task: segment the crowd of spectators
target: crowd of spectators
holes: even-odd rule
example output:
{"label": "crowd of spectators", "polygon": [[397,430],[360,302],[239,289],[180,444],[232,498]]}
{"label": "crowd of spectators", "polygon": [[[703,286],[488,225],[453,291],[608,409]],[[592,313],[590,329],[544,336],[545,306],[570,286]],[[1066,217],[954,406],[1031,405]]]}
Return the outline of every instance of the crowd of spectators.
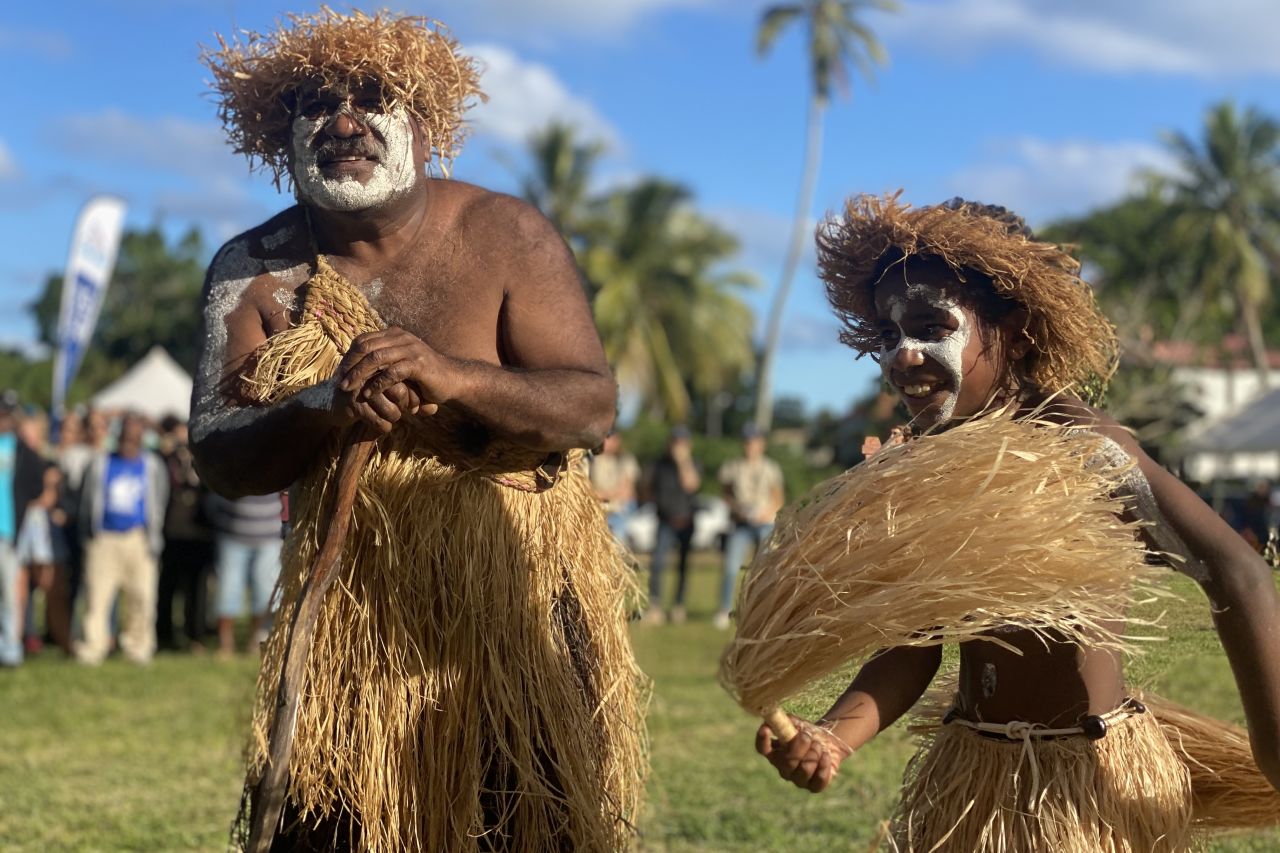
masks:
{"label": "crowd of spectators", "polygon": [[[591,457],[589,472],[594,489],[606,512],[610,528],[619,539],[630,545],[626,531],[641,494],[652,506],[657,528],[649,560],[649,606],[643,618],[646,623],[683,623],[687,618],[686,599],[691,553],[694,548],[697,516],[706,509],[700,495],[704,485],[701,467],[693,455],[693,434],[682,424],[670,429],[664,452],[645,471],[624,447],[620,434],[609,435],[602,448]],[[784,502],[784,482],[781,467],[766,454],[766,436],[750,424],[742,432],[741,455],[726,460],[716,473],[719,496],[726,508],[727,523],[721,537],[723,555],[719,603],[711,621],[720,629],[728,628],[740,570],[769,537],[776,516]],[[675,555],[675,580],[669,606],[664,591],[668,561]]]}
{"label": "crowd of spectators", "polygon": [[270,625],[274,584],[279,572],[284,503],[280,494],[227,501],[202,486],[188,443],[186,424],[172,416],[154,424],[135,412],[72,411],[53,430],[47,416],[8,393],[0,394],[0,666],[17,666],[34,653],[57,653],[85,664],[98,664],[114,652],[137,665],[149,662],[158,649],[203,653],[213,647],[221,657],[236,653],[237,623],[248,609],[248,649],[255,649]]}

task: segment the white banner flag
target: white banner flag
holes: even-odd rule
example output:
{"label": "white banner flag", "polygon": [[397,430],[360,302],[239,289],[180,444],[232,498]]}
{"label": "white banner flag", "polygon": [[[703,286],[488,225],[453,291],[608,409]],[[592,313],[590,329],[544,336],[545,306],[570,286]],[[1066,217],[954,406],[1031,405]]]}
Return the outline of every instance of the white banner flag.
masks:
{"label": "white banner flag", "polygon": [[68,258],[61,300],[52,389],[54,412],[60,415],[63,410],[66,394],[88,347],[115,263],[126,209],[123,200],[110,196],[96,196],[87,202],[77,219]]}

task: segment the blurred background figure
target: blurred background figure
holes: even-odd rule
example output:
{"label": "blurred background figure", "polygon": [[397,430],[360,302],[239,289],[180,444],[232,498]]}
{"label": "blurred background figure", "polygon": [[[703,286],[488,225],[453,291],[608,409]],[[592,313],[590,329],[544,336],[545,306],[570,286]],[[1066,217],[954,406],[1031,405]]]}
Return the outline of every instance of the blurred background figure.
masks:
{"label": "blurred background figure", "polygon": [[163,549],[163,524],[168,495],[168,476],[162,459],[143,447],[145,424],[141,416],[131,413],[124,415],[114,452],[99,451],[84,473],[79,526],[85,539],[83,640],[76,648],[77,659],[86,664],[99,664],[111,649],[111,613],[118,592],[124,608],[119,645],[126,658],[139,665],[149,662],[155,651],[155,618],[158,558]]}
{"label": "blurred background figure", "polygon": [[753,423],[743,429],[743,457],[728,460],[720,469],[718,477],[725,499],[729,504],[732,527],[726,542],[722,585],[719,609],[714,618],[716,628],[728,628],[738,574],[750,551],[759,547],[770,534],[777,512],[784,504],[784,482],[780,465],[765,455],[766,439]]}
{"label": "blurred background figure", "polygon": [[0,394],[0,666],[18,666],[23,661],[22,626],[27,580],[18,556],[17,539],[28,506],[39,499],[44,488],[43,463],[38,454],[19,437],[20,417],[17,396],[11,390]]}
{"label": "blurred background figure", "polygon": [[29,594],[24,607],[24,650],[29,654],[40,652],[44,642],[36,615],[37,591],[44,610],[43,625],[49,639],[65,652],[70,653],[70,608],[67,583],[66,513],[62,507],[63,475],[60,469],[52,463],[45,463],[42,474],[43,488],[37,498],[28,504],[18,536],[18,559],[28,578],[26,589],[21,587],[19,592]]}
{"label": "blurred background figure", "polygon": [[892,428],[890,432],[889,439],[883,443],[877,435],[869,435],[865,437],[861,449],[863,456],[868,459],[883,449],[903,444],[907,439],[908,429],[904,426],[899,425]]}
{"label": "blurred background figure", "polygon": [[654,502],[658,524],[655,545],[652,553],[649,583],[649,608],[644,621],[657,624],[664,620],[662,581],[671,548],[676,548],[678,553],[676,586],[673,603],[667,618],[675,624],[685,620],[685,599],[689,558],[694,530],[694,518],[696,511],[696,496],[701,484],[701,476],[693,459],[691,434],[685,426],[676,426],[671,431],[665,454],[655,462],[652,472],[650,492]]}
{"label": "blurred background figure", "polygon": [[638,463],[633,455],[624,450],[622,435],[613,431],[605,440],[601,452],[591,457],[589,473],[592,485],[606,512],[609,528],[620,541],[625,541],[625,525],[636,508],[636,488],[640,472]]}
{"label": "blurred background figure", "polygon": [[218,594],[217,599],[218,655],[225,657],[235,653],[235,620],[244,612],[246,591],[249,596],[251,619],[249,635],[249,650],[255,650],[265,637],[270,627],[271,596],[279,573],[282,542],[282,502],[279,494],[246,497],[230,500],[211,493],[211,515],[216,536]]}
{"label": "blurred background figure", "polygon": [[198,652],[204,650],[204,638],[208,625],[207,604],[209,579],[212,569],[215,550],[213,534],[208,518],[208,494],[196,472],[188,443],[187,425],[176,417],[168,416],[161,423],[160,453],[167,471],[169,486],[169,499],[164,522],[164,549],[161,556],[156,625],[157,641],[160,648],[175,649],[179,647],[174,621],[175,598],[182,601],[181,632],[189,649]]}
{"label": "blurred background figure", "polygon": [[[70,629],[73,637],[77,635],[77,605],[80,599],[84,562],[84,552],[79,515],[84,474],[95,454],[105,446],[107,431],[104,417],[98,412],[75,410],[66,415],[60,426],[59,441],[55,453],[55,460],[65,476],[62,492],[62,508],[66,516],[65,539],[68,551],[66,560],[67,594],[71,622]],[[90,419],[95,419],[98,424],[94,432],[97,444],[92,441],[89,427]]]}
{"label": "blurred background figure", "polygon": [[1243,537],[1258,551],[1262,552],[1271,535],[1271,530],[1277,525],[1277,509],[1273,503],[1273,492],[1271,482],[1264,480],[1255,481],[1240,507],[1237,528]]}

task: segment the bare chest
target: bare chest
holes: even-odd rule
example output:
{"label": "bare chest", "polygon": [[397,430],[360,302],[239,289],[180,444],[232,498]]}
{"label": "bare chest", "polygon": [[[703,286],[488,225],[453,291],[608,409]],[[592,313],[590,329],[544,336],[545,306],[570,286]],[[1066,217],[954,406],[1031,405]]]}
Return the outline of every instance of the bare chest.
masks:
{"label": "bare chest", "polygon": [[[386,325],[403,328],[445,355],[498,364],[500,360],[502,293],[500,288],[486,285],[473,270],[457,267],[450,259],[425,254],[380,267],[363,266],[336,258],[330,259],[335,269],[363,294]],[[301,305],[305,299],[306,283],[301,283],[294,291],[294,305]],[[278,296],[273,302],[284,301]]]}

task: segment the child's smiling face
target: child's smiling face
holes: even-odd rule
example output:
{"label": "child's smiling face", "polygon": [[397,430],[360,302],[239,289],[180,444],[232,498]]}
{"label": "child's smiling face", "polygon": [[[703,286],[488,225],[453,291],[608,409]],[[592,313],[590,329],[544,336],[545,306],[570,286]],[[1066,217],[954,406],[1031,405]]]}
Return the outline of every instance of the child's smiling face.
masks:
{"label": "child's smiling face", "polygon": [[925,427],[980,413],[996,395],[1007,372],[1004,342],[997,329],[986,327],[973,309],[959,301],[963,285],[954,271],[941,261],[913,258],[890,267],[876,285],[875,303],[881,340],[880,365],[884,376],[901,398],[913,417]]}

